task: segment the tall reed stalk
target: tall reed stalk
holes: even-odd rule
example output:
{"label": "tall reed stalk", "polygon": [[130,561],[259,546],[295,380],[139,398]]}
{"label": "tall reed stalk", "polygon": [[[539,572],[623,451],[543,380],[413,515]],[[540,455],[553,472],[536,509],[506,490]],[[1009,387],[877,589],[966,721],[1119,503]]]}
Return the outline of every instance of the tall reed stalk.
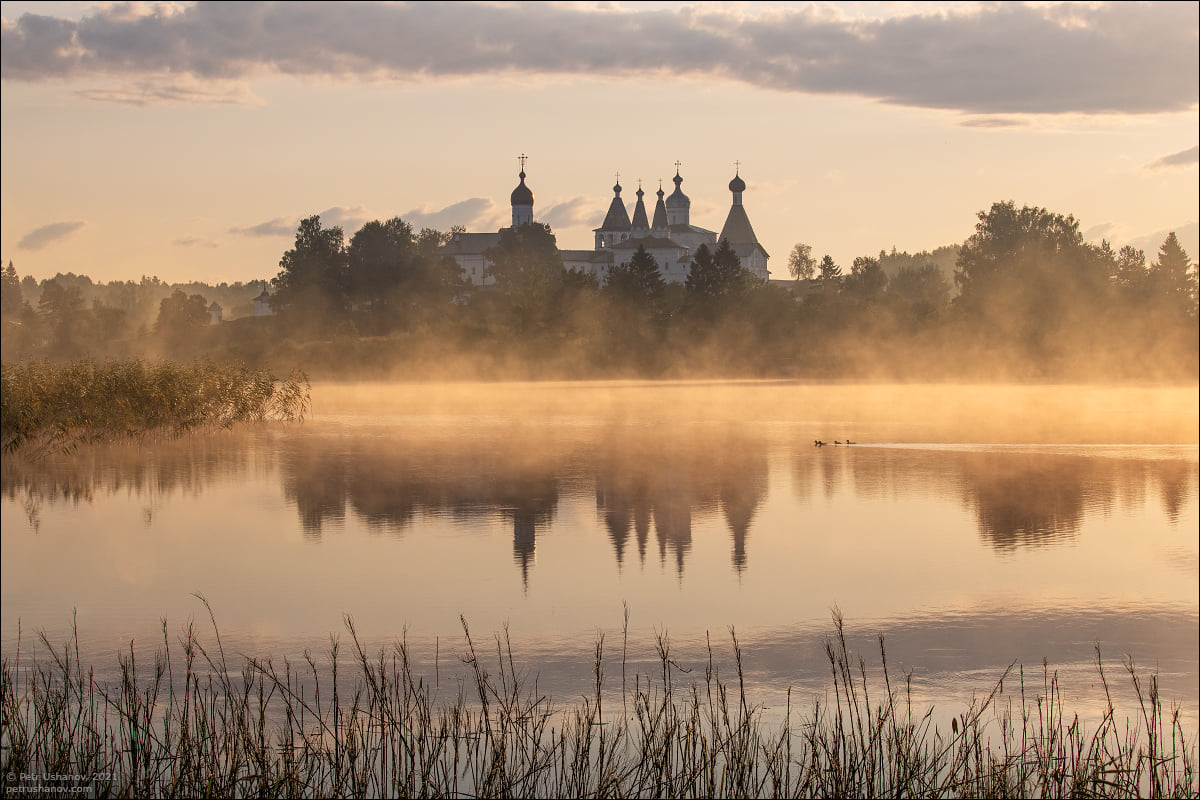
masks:
{"label": "tall reed stalk", "polygon": [[711,643],[703,677],[683,681],[667,634],[657,636],[658,675],[636,674],[621,690],[621,707],[610,707],[605,687],[603,635],[596,641],[592,694],[573,705],[557,706],[538,690],[538,678],[518,671],[507,630],[496,636],[492,657],[480,654],[464,619],[464,663],[471,677],[447,700],[414,670],[407,639],[369,655],[347,617],[351,651],[347,659],[335,637],[323,662],[306,653],[300,663],[249,658],[231,671],[214,621],[215,648],[207,650],[190,624],[177,644],[171,644],[164,621],[162,648],[151,665],[139,664],[132,649],[120,659],[120,681],[104,686],[80,661],[76,636],[60,648],[41,638],[50,660],[21,664],[21,654],[0,664],[2,765],[6,794],[62,797],[62,786],[84,787],[100,796],[426,797],[1196,797],[1196,734],[1185,735],[1178,710],[1165,714],[1154,675],[1147,680],[1128,661],[1125,666],[1139,702],[1132,717],[1117,717],[1099,651],[1096,665],[1108,705],[1093,729],[1065,711],[1058,677],[1044,664],[1036,688],[1016,663],[1006,670],[989,694],[955,715],[948,731],[935,724],[932,710],[915,711],[909,675],[894,686],[881,636],[882,686],[871,683],[865,659],[851,654],[838,615],[826,649],[833,681],[827,699],[802,716],[792,708],[790,691],[782,722],[770,724],[745,691],[742,651],[735,632],[729,631],[736,675],[720,676]]}

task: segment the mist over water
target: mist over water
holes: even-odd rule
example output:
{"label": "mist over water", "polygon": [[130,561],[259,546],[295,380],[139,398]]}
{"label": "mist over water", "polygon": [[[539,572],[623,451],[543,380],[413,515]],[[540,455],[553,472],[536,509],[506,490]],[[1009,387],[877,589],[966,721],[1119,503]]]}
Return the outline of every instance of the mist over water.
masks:
{"label": "mist over water", "polygon": [[84,450],[39,461],[3,459],[3,644],[6,657],[15,652],[19,625],[26,654],[38,629],[62,642],[76,608],[84,658],[107,670],[132,639],[149,650],[190,617],[206,618],[192,591],[211,601],[226,647],[250,655],[320,653],[349,613],[372,649],[404,635],[426,668],[448,681],[461,649],[461,613],[480,642],[507,625],[520,662],[564,700],[587,690],[596,635],[606,633],[610,675],[619,674],[623,610],[629,608],[628,668],[653,668],[655,633],[668,632],[680,663],[702,670],[710,641],[725,664],[730,625],[743,645],[753,696],[778,705],[788,690],[822,692],[829,672],[822,647],[835,605],[845,614],[852,646],[877,667],[877,633],[885,633],[890,667],[911,672],[919,694],[941,704],[985,691],[1014,658],[1033,671],[1043,660],[1080,684],[1076,698],[1091,709],[1096,644],[1116,673],[1124,653],[1161,676],[1164,693],[1196,720],[1198,627],[1197,394],[1194,388],[819,384],[748,382],[316,384],[312,418],[303,424]]}

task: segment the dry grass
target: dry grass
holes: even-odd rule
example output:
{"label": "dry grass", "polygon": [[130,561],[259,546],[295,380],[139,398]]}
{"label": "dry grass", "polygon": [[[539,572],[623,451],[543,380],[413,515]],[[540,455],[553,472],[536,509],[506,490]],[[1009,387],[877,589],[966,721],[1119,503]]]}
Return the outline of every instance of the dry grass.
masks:
{"label": "dry grass", "polygon": [[289,421],[302,420],[310,408],[309,383],[304,373],[296,372],[283,381],[264,371],[254,371],[242,366],[203,361],[188,363],[133,361],[101,363],[82,361],[66,364],[30,362],[0,366],[0,434],[5,454],[21,450],[36,452],[66,451],[88,442],[126,438],[155,433],[176,435],[204,426],[230,427],[236,423],[269,419]]}
{"label": "dry grass", "polygon": [[[1196,736],[1185,736],[1177,713],[1165,714],[1153,675],[1148,680],[1126,665],[1140,704],[1130,716],[1117,716],[1098,652],[1096,665],[1110,702],[1092,730],[1064,711],[1057,678],[1044,664],[1038,687],[1028,686],[1022,668],[1011,665],[988,696],[960,711],[947,732],[934,725],[932,713],[914,710],[907,678],[894,687],[881,637],[884,685],[869,684],[866,662],[848,652],[840,617],[835,615],[835,633],[826,646],[832,677],[831,699],[800,715],[788,705],[782,724],[769,724],[745,693],[738,637],[730,631],[736,675],[723,680],[710,656],[704,675],[683,683],[666,635],[657,638],[660,674],[625,676],[623,647],[620,697],[605,686],[603,636],[596,643],[593,695],[563,708],[538,693],[537,680],[517,671],[506,631],[496,637],[495,661],[478,654],[465,621],[463,662],[472,677],[447,701],[414,671],[405,640],[373,655],[366,653],[347,619],[352,650],[347,659],[334,638],[325,661],[306,654],[301,663],[248,659],[231,672],[214,622],[215,647],[206,650],[191,626],[174,646],[167,635],[153,665],[137,664],[132,651],[121,659],[121,681],[102,686],[80,662],[76,643],[54,648],[42,637],[51,660],[22,665],[20,653],[2,662],[2,773],[26,791],[39,774],[49,797],[57,786],[87,786],[101,796],[436,797],[1195,797]],[[1019,700],[1003,694],[1003,683],[1019,683]]]}

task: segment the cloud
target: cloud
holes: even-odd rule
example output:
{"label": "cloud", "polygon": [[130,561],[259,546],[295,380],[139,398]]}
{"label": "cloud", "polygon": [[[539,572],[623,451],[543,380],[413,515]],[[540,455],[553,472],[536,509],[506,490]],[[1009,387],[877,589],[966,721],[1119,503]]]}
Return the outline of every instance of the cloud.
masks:
{"label": "cloud", "polygon": [[200,237],[190,236],[177,239],[172,242],[173,245],[181,247],[199,247],[211,249],[220,247],[220,242],[213,240]]}
{"label": "cloud", "polygon": [[87,222],[81,221],[65,221],[50,224],[38,228],[25,235],[17,244],[18,249],[33,250],[39,250],[68,237],[85,226]]}
{"label": "cloud", "polygon": [[[319,213],[322,228],[341,227],[344,234],[348,237],[358,230],[369,216],[364,206],[348,207],[334,206]],[[299,221],[292,226],[292,232],[296,231]]]}
{"label": "cloud", "polygon": [[400,216],[416,231],[425,228],[432,228],[447,232],[453,225],[463,225],[470,229],[490,228],[489,223],[494,223],[497,228],[509,221],[497,222],[499,211],[491,199],[476,197],[457,202],[439,210],[431,211],[421,208],[412,210]]}
{"label": "cloud", "polygon": [[591,227],[597,227],[602,223],[607,204],[588,198],[578,196],[567,201],[553,205],[544,212],[537,215],[539,220],[549,225],[553,228],[587,225]]}
{"label": "cloud", "polygon": [[262,105],[263,101],[242,82],[216,81],[203,82],[191,76],[173,76],[164,80],[154,78],[124,83],[114,87],[81,89],[76,94],[89,100],[139,106],[146,106],[177,102],[216,105]]}
{"label": "cloud", "polygon": [[283,216],[254,225],[245,227],[234,227],[229,229],[229,233],[254,237],[268,237],[291,236],[296,232],[298,221],[290,221]]}
{"label": "cloud", "polygon": [[1153,169],[1157,169],[1177,167],[1187,167],[1200,163],[1200,146],[1194,146],[1189,149],[1165,156],[1147,165],[1147,168]]}
{"label": "cloud", "polygon": [[[1082,112],[1153,113],[1194,109],[1198,99],[1200,6],[1195,3],[1024,4],[1006,3],[916,7],[875,19],[818,5],[751,12],[734,3],[640,10],[605,5],[427,2],[394,4],[241,2],[141,7],[136,15],[124,4],[100,7],[78,20],[28,14],[4,25],[0,42],[0,77],[25,81],[65,78],[192,76],[202,81],[243,81],[262,75],[412,80],[519,73],[637,78],[674,77],[727,80],[787,92],[853,95],[901,105],[957,110],[981,115]],[[92,97],[130,102],[121,92]],[[185,91],[172,99],[195,102]]]}
{"label": "cloud", "polygon": [[1148,262],[1153,262],[1157,260],[1160,248],[1170,233],[1175,232],[1180,244],[1188,254],[1194,263],[1200,255],[1200,223],[1192,222],[1138,237],[1129,243],[1135,247],[1144,251]]}
{"label": "cloud", "polygon": [[1109,222],[1099,224],[1091,227],[1082,233],[1083,239],[1088,242],[1098,242],[1104,239],[1108,239],[1111,241],[1113,234],[1119,231],[1119,227],[1115,223]]}
{"label": "cloud", "polygon": [[1000,128],[1023,127],[1027,123],[1008,117],[972,117],[959,122],[964,127],[989,128]]}

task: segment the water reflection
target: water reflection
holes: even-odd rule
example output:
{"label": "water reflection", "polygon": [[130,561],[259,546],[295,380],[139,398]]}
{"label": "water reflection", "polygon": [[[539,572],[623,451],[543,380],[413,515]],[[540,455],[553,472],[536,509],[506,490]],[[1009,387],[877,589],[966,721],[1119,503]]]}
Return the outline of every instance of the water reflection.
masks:
{"label": "water reflection", "polygon": [[219,432],[191,435],[172,440],[148,440],[85,447],[73,454],[54,454],[33,461],[7,454],[0,459],[0,491],[6,499],[23,504],[31,529],[38,530],[43,504],[91,504],[100,496],[124,494],[144,500],[143,516],[147,524],[152,524],[156,505],[175,495],[199,493],[217,481],[244,480],[253,475],[265,475],[269,468],[273,435],[269,430],[253,437],[238,433]]}
{"label": "water reflection", "polygon": [[[683,580],[697,524],[717,520],[730,538],[730,566],[740,575],[749,565],[756,518],[766,499],[771,480],[766,433],[753,426],[694,424],[676,425],[404,425],[351,432],[336,427],[191,437],[177,442],[101,447],[35,462],[5,456],[2,489],[8,500],[22,504],[31,528],[37,530],[43,503],[93,503],[98,495],[125,493],[145,503],[145,521],[152,524],[156,503],[176,493],[199,493],[216,481],[276,480],[296,512],[303,535],[314,543],[357,518],[370,530],[402,537],[428,515],[467,524],[499,518],[512,529],[512,559],[527,587],[539,540],[552,531],[564,498],[591,498],[619,571],[630,563],[645,564],[652,534],[659,560]],[[860,501],[932,497],[955,504],[972,515],[980,539],[999,554],[1076,542],[1088,514],[1109,515],[1120,509],[1138,509],[1158,497],[1170,522],[1176,522],[1197,489],[1197,459],[1180,451],[1062,452],[1053,448],[874,446],[813,447],[810,440],[795,440],[791,447],[793,515],[798,520],[814,506],[844,496]]]}
{"label": "water reflection", "polygon": [[1126,448],[1118,457],[1104,453],[1061,453],[1052,448],[1025,450],[1008,447],[894,447],[857,445],[839,448],[819,448],[817,456],[798,448],[794,461],[794,483],[798,500],[809,503],[819,492],[831,498],[840,487],[862,498],[890,498],[930,493],[953,498],[974,515],[981,539],[999,553],[1071,543],[1077,536],[1088,513],[1110,514],[1117,508],[1140,509],[1153,491],[1157,493],[1172,524],[1194,493],[1197,480],[1197,460],[1162,456],[1156,451],[1140,457],[1136,448]]}

